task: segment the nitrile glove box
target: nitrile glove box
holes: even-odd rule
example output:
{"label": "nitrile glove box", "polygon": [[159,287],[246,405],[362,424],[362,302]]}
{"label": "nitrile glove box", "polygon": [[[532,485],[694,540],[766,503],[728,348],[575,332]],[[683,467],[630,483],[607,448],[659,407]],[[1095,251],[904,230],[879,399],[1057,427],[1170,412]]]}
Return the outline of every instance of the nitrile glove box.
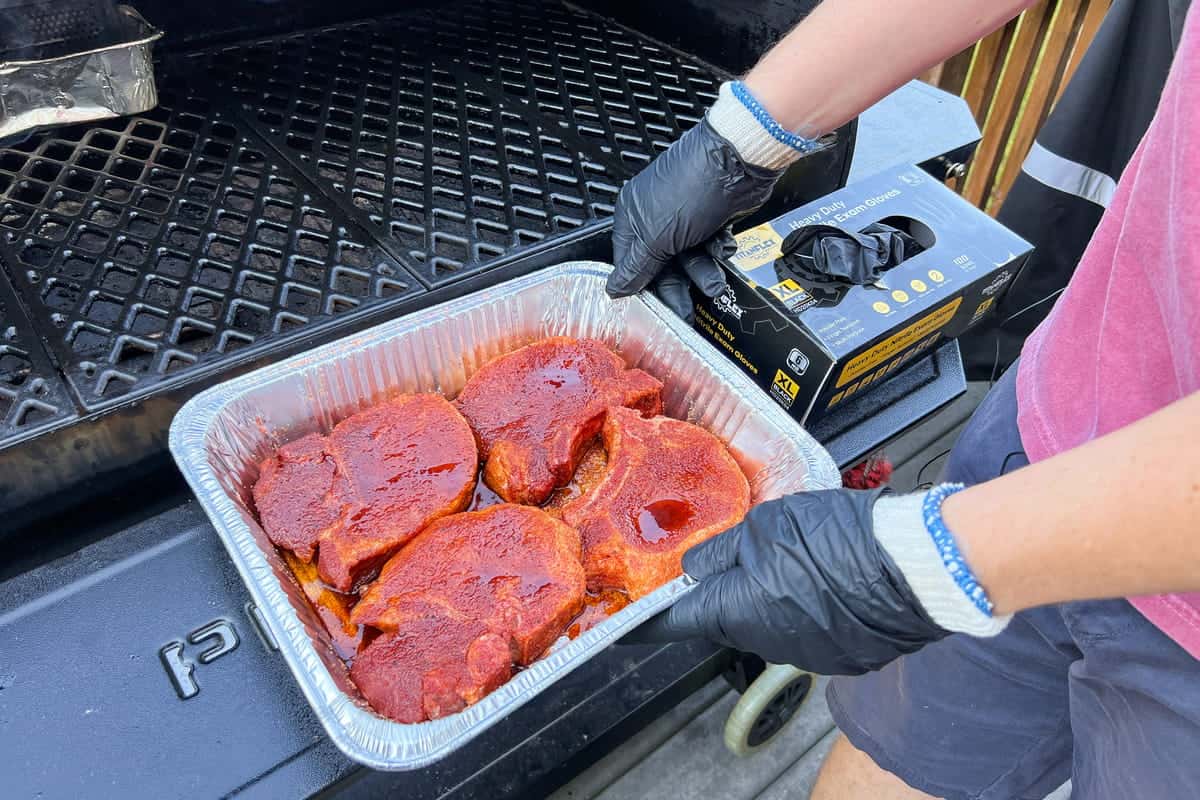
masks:
{"label": "nitrile glove box", "polygon": [[[737,235],[737,252],[720,261],[730,288],[715,300],[694,291],[697,329],[716,344],[797,420],[803,423],[845,403],[938,344],[958,336],[987,317],[1032,250],[1032,246],[917,167],[897,167],[858,182]],[[906,231],[925,249],[885,271],[876,285],[820,284],[805,280],[790,269],[780,249],[788,233],[820,223],[858,232],[875,221]]]}

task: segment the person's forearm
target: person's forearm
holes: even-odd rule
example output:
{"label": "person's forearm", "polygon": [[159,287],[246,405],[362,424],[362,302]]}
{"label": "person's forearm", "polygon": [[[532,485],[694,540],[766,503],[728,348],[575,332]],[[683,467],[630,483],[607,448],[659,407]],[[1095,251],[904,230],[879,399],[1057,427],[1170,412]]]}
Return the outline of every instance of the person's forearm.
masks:
{"label": "person's forearm", "polygon": [[1003,25],[1035,0],[826,0],[762,58],[744,79],[747,88],[775,119],[788,130],[811,138],[834,130],[901,85]]}
{"label": "person's forearm", "polygon": [[1000,614],[1049,603],[1097,598],[1200,591],[1200,391],[1122,429],[1067,452],[951,496],[943,506],[943,518]]}

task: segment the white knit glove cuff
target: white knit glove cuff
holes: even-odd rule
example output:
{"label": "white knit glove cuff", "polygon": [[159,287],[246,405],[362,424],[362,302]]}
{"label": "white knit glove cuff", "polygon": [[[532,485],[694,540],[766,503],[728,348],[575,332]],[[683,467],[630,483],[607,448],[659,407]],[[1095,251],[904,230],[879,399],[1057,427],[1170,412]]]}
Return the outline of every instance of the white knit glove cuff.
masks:
{"label": "white knit glove cuff", "polygon": [[823,148],[821,140],[806,138],[787,131],[756,101],[743,84],[726,82],[720,87],[718,99],[707,112],[707,119],[717,133],[731,143],[743,160],[750,164],[771,169],[782,170],[805,154]]}
{"label": "white knit glove cuff", "polygon": [[990,616],[979,609],[948,572],[924,520],[923,507],[924,493],[907,495],[882,497],[874,504],[873,519],[876,537],[884,549],[896,564],[926,612],[936,624],[949,631],[980,637],[994,636],[1004,630],[1012,615]]}

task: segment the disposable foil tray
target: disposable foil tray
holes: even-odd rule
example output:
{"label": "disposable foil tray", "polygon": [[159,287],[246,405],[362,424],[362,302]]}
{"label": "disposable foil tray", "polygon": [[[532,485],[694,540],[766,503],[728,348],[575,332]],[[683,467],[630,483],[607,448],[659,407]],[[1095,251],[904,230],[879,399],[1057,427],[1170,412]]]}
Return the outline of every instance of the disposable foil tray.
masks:
{"label": "disposable foil tray", "polygon": [[580,262],[560,265],[394,321],[216,386],[198,395],[179,411],[170,429],[170,449],[238,569],[305,696],[336,745],[353,760],[380,770],[410,770],[440,759],[478,735],[687,592],[694,583],[685,575],[623,609],[573,640],[561,639],[549,653],[477,703],[452,716],[416,724],[400,724],[375,715],[357,693],[323,626],[254,517],[250,497],[261,460],[283,444],[313,431],[328,432],[337,421],[398,393],[435,391],[454,398],[470,376],[489,359],[541,338],[562,335],[603,339],[630,363],[663,380],[666,414],[702,425],[728,443],[750,478],[754,502],[796,491],[839,486],[840,475],[827,453],[733,365],[654,299],[642,296],[613,301],[603,291],[610,266]]}
{"label": "disposable foil tray", "polygon": [[[0,140],[45,127],[105,119],[146,111],[158,104],[152,58],[152,44],[163,35],[126,4],[114,7],[112,14],[97,14],[91,20],[92,4],[104,8],[103,3],[81,4],[76,0],[63,8],[47,11],[47,3],[24,3],[41,14],[27,14],[35,30],[24,32],[18,27],[12,35],[30,37],[30,47],[4,50],[0,55]],[[6,23],[21,18],[25,8],[6,9]]]}

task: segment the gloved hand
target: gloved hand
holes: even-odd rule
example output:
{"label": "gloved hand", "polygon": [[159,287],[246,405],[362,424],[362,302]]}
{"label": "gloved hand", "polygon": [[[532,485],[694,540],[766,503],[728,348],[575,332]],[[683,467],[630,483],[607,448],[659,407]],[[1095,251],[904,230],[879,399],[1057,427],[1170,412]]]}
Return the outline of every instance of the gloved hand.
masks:
{"label": "gloved hand", "polygon": [[685,251],[661,271],[652,284],[656,296],[671,310],[690,324],[694,322],[694,304],[691,293],[691,285],[696,285],[706,296],[713,298],[724,292],[727,285],[721,268],[716,262],[715,258],[732,256],[737,251],[737,244],[729,228],[718,231],[705,245],[696,246]]}
{"label": "gloved hand", "polygon": [[768,198],[787,166],[804,154],[821,148],[825,143],[785,132],[739,83],[726,83],[704,119],[683,135],[621,189],[616,205],[613,227],[614,271],[607,282],[608,293],[616,298],[635,294],[662,277],[656,288],[661,299],[680,315],[690,315],[692,304],[685,290],[689,280],[711,298],[721,293],[727,284],[718,265],[698,256],[697,248],[735,219],[760,207]]}
{"label": "gloved hand", "polygon": [[[635,294],[650,285],[673,258],[705,242],[738,215],[752,211],[766,202],[783,171],[747,164],[731,143],[719,136],[706,118],[686,133],[620,189],[613,224],[614,271],[606,284],[609,294],[618,297]],[[689,262],[693,272],[685,272],[682,263],[670,281],[690,277],[705,294],[713,297],[725,290],[725,277],[716,263],[693,257]],[[678,312],[670,293],[662,298]]]}
{"label": "gloved hand", "polygon": [[[896,658],[956,631],[980,635],[995,635],[1007,625],[1008,617],[992,617],[977,608],[946,570],[940,554],[923,522],[922,495],[880,498],[880,492],[839,489],[790,495],[755,506],[740,525],[689,550],[683,558],[684,572],[699,580],[698,586],[636,633],[638,641],[664,641],[701,637],[757,655],[772,663],[787,663],[822,674],[858,674],[880,668]],[[877,537],[877,526],[886,526],[887,534]]]}

